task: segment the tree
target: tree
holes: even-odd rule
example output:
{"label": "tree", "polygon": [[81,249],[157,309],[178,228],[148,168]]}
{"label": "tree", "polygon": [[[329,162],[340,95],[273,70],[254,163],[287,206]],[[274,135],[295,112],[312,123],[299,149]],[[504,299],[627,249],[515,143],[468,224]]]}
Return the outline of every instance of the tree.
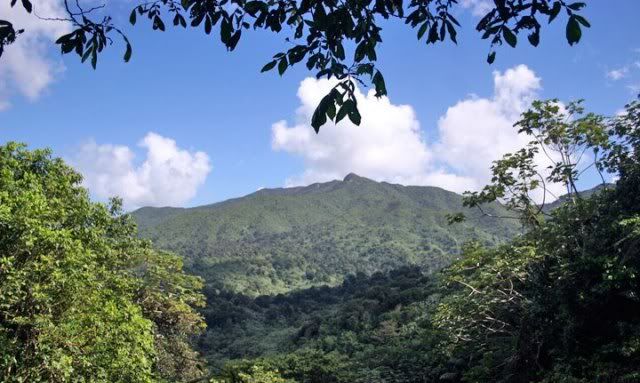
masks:
{"label": "tree", "polygon": [[[580,147],[577,152],[570,150],[572,160],[558,160],[549,177],[559,177],[573,193],[543,220],[535,220],[529,232],[506,245],[491,250],[474,244],[466,247],[461,260],[445,271],[444,280],[448,289],[436,316],[436,324],[450,335],[450,354],[467,361],[462,371],[467,381],[540,382],[637,381],[640,377],[637,367],[640,363],[640,245],[640,102],[632,102],[622,115],[608,119],[594,115],[571,119],[557,119],[559,110],[550,103],[536,103],[519,124],[525,132],[540,131],[550,135],[538,145],[560,145],[561,149]],[[589,197],[580,195],[570,181],[578,176],[575,159],[583,150],[592,150],[594,165],[598,170],[616,174],[619,178],[614,187],[604,188]],[[529,184],[529,170],[520,173],[518,164],[511,169],[516,184]],[[525,162],[522,167],[536,170]],[[498,188],[502,181],[494,180]]]}
{"label": "tree", "polygon": [[[607,126],[608,121],[604,117],[591,113],[585,115],[582,100],[568,103],[565,107],[558,99],[543,101],[534,101],[531,107],[514,126],[518,132],[532,138],[528,145],[515,153],[509,153],[493,163],[491,184],[487,185],[479,192],[465,192],[464,206],[482,208],[483,204],[501,201],[525,226],[539,226],[547,213],[546,208],[549,200],[560,198],[551,191],[550,185],[561,184],[566,193],[562,199],[574,203],[581,197],[575,182],[590,169],[597,173],[603,187],[608,184],[603,174],[606,167],[604,153],[610,153],[614,143],[609,137],[615,133]],[[609,171],[618,172],[617,167],[608,166]],[[544,168],[538,158],[542,159],[548,165]],[[534,198],[534,193],[538,194],[539,199]]]}
{"label": "tree", "polygon": [[81,187],[81,176],[46,150],[29,151],[23,144],[10,143],[0,147],[0,381],[12,382],[150,382],[168,379],[177,380],[199,376],[197,356],[189,345],[189,339],[203,327],[203,321],[193,308],[203,303],[200,279],[182,273],[180,260],[173,255],[153,250],[148,242],[138,238],[135,225],[130,217],[122,214],[119,200],[114,200],[108,205],[91,202],[85,189]]}
{"label": "tree", "polygon": [[[285,38],[293,47],[276,54],[262,69],[262,73],[276,68],[282,76],[289,67],[306,60],[306,67],[315,73],[317,78],[337,78],[337,84],[321,101],[312,117],[311,124],[316,131],[329,120],[338,122],[347,117],[357,126],[361,120],[355,95],[356,84],[373,84],[377,98],[386,95],[387,90],[383,74],[376,66],[378,46],[382,43],[381,19],[395,19],[417,30],[417,38],[429,44],[450,40],[457,44],[459,23],[453,15],[459,0],[300,0],[152,0],[135,4],[129,16],[130,23],[136,25],[138,18],[147,18],[153,30],[164,32],[169,18],[176,27],[203,28],[208,35],[219,25],[220,41],[231,51],[238,45],[243,32],[252,28],[281,33],[286,29],[290,36]],[[517,45],[519,36],[526,35],[529,45],[539,45],[542,25],[553,21],[562,13],[566,14],[566,39],[571,46],[580,41],[583,27],[590,27],[589,22],[578,13],[586,6],[585,2],[567,2],[563,0],[494,0],[493,5],[476,25],[476,29],[490,44],[487,60],[490,64],[495,60],[497,49],[505,43],[513,48]],[[112,43],[114,36],[120,37],[125,45],[124,61],[129,61],[132,56],[132,46],[126,35],[113,21],[102,5],[86,8],[78,1],[63,0],[67,15],[63,20],[72,24],[75,29],[57,40],[63,54],[75,53],[83,62],[88,61],[96,69],[99,54]],[[10,44],[20,32],[8,21],[0,19],[0,56],[4,46]],[[20,0],[26,12],[34,12],[31,0]],[[18,0],[11,0],[11,5],[15,6]]]}

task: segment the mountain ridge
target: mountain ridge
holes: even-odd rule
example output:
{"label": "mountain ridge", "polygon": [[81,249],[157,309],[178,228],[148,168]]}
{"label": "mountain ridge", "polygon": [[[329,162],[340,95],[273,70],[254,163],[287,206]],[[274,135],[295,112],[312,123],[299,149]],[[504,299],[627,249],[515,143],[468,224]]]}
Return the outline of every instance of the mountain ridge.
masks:
{"label": "mountain ridge", "polygon": [[[156,246],[183,255],[188,270],[202,276],[209,287],[252,295],[279,293],[315,286],[340,284],[347,274],[385,271],[407,265],[417,265],[432,271],[443,267],[455,257],[464,242],[473,239],[489,244],[499,243],[515,235],[519,229],[515,223],[481,216],[479,212],[462,207],[462,196],[434,186],[407,186],[375,181],[350,173],[344,179],[291,188],[262,189],[242,197],[191,208],[142,208],[131,213],[138,223],[141,235],[152,240]],[[445,215],[464,210],[469,219],[461,225],[449,226]],[[497,203],[488,208],[495,213],[504,213],[504,208]]]}

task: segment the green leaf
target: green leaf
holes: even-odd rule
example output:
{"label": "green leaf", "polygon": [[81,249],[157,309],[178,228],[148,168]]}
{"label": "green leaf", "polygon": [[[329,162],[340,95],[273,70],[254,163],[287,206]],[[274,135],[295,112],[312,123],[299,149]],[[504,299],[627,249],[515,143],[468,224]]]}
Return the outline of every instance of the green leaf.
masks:
{"label": "green leaf", "polygon": [[338,112],[338,113],[335,120],[336,124],[346,117],[351,111],[351,110],[354,106],[353,100],[349,99],[343,103],[343,104]]}
{"label": "green leaf", "polygon": [[281,76],[283,75],[286,70],[288,66],[288,62],[286,56],[280,60],[280,61],[278,65],[278,71]]}
{"label": "green leaf", "polygon": [[74,33],[70,33],[62,36],[57,39],[55,43],[58,44],[62,44],[71,40],[71,36],[72,37]]}
{"label": "green leaf", "polygon": [[566,37],[568,42],[571,46],[579,42],[582,34],[581,30],[580,25],[575,16],[576,15],[572,15],[567,23],[566,30]]}
{"label": "green leaf", "polygon": [[556,1],[550,10],[549,19],[549,23],[551,23],[559,14],[562,8],[562,4],[558,1]]}
{"label": "green leaf", "polygon": [[531,45],[535,47],[537,47],[539,44],[539,32],[537,31],[535,31],[528,35],[528,39]]}
{"label": "green leaf", "polygon": [[238,43],[240,39],[242,30],[237,30],[232,36],[229,42],[229,48],[230,50],[234,50]]}
{"label": "green leaf", "polygon": [[330,102],[332,103],[329,103],[326,114],[327,114],[328,118],[332,120],[336,117],[336,107],[335,102]]}
{"label": "green leaf", "polygon": [[429,34],[427,39],[427,43],[432,43],[436,42],[439,38],[437,27],[437,23],[433,23],[430,28],[429,30]]}
{"label": "green leaf", "polygon": [[515,34],[507,27],[503,27],[502,30],[504,39],[511,47],[515,47],[517,44],[517,38]]}
{"label": "green leaf", "polygon": [[224,44],[228,46],[228,44],[231,38],[232,32],[232,26],[230,22],[225,18],[223,18],[221,25],[220,32],[221,40]]}
{"label": "green leaf", "polygon": [[428,28],[428,22],[424,22],[419,29],[417,35],[418,40],[420,40],[426,32]]}
{"label": "green leaf", "polygon": [[87,49],[82,56],[81,61],[83,63],[88,59],[92,52],[92,51],[91,47],[90,49]]}
{"label": "green leaf", "polygon": [[96,69],[97,65],[97,51],[95,48],[96,47],[94,44],[94,48],[91,56],[91,64],[94,70]]}
{"label": "green leaf", "polygon": [[456,35],[457,37],[457,32],[455,29],[455,28],[451,22],[447,21],[446,20],[446,24],[448,32],[452,41],[457,44]]}
{"label": "green leaf", "polygon": [[578,22],[584,26],[588,28],[592,27],[591,26],[589,22],[583,17],[579,15],[573,15]]}
{"label": "green leaf", "polygon": [[207,15],[205,18],[205,22],[204,26],[205,32],[208,36],[211,32],[212,28],[211,20],[209,16]]}
{"label": "green leaf", "polygon": [[155,16],[154,18],[153,25],[153,29],[158,29],[161,31],[165,31],[165,26],[163,22],[159,16]]}
{"label": "green leaf", "polygon": [[375,87],[376,92],[375,96],[380,97],[386,95],[387,93],[386,85],[383,77],[380,71],[377,71],[375,75],[373,76],[372,81]]}
{"label": "green leaf", "polygon": [[66,54],[72,52],[75,47],[73,43],[69,42],[61,44],[61,49],[63,54]]}
{"label": "green leaf", "polygon": [[28,13],[31,13],[33,9],[32,3],[28,0],[22,0],[22,4],[25,9]]}
{"label": "green leaf", "polygon": [[350,121],[356,125],[360,125],[361,121],[361,116],[358,109],[356,104],[354,102],[354,105],[349,114],[348,114]]}
{"label": "green leaf", "polygon": [[322,102],[321,102],[316,109],[312,117],[312,123],[311,121],[312,126],[316,133],[318,133],[321,126],[325,124],[327,120],[326,112],[327,108],[324,106]]}
{"label": "green leaf", "polygon": [[493,64],[495,60],[496,56],[496,52],[494,51],[492,52],[490,52],[487,57],[487,61],[489,64]]}
{"label": "green leaf", "polygon": [[276,66],[277,62],[277,60],[274,60],[270,62],[263,66],[262,70],[261,68],[261,73],[268,71],[272,69]]}
{"label": "green leaf", "polygon": [[587,5],[583,2],[577,2],[569,5],[568,6],[571,10],[578,11],[582,9],[582,8],[586,6]]}
{"label": "green leaf", "polygon": [[131,45],[127,40],[126,45],[126,50],[124,56],[124,60],[125,62],[129,62],[131,58],[132,54],[132,47]]}

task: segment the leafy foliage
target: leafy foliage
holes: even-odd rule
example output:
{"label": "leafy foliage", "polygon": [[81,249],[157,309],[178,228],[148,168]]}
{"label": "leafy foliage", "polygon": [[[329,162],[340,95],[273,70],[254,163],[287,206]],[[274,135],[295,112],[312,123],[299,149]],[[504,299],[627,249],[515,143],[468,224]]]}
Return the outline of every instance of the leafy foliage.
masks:
{"label": "leafy foliage", "polygon": [[[200,28],[209,36],[218,27],[220,41],[231,51],[235,49],[241,39],[243,32],[253,28],[279,33],[288,30],[291,35],[285,39],[293,46],[286,51],[277,53],[262,69],[263,73],[276,68],[281,76],[288,68],[304,61],[308,70],[314,71],[317,78],[336,78],[339,82],[321,101],[312,118],[311,124],[316,131],[329,120],[338,122],[347,116],[357,126],[361,120],[355,96],[355,83],[372,84],[377,97],[387,95],[387,89],[382,72],[376,67],[377,49],[383,41],[381,20],[396,19],[417,31],[417,38],[431,44],[450,40],[457,43],[460,24],[454,16],[458,0],[351,0],[347,1],[327,0],[155,0],[136,4],[129,16],[129,23],[136,24],[139,17],[147,18],[153,30],[165,32],[167,19],[171,19],[174,26]],[[497,0],[475,27],[483,39],[490,40],[490,52],[486,61],[492,64],[496,56],[496,48],[504,44],[515,47],[519,36],[526,34],[530,46],[539,45],[542,25],[554,21],[562,12],[567,15],[566,38],[570,46],[579,43],[583,29],[591,26],[579,12],[586,6],[584,2],[568,3],[562,0]],[[98,56],[112,42],[111,37],[115,34],[123,40],[125,46],[124,61],[130,61],[132,54],[132,47],[126,35],[114,23],[110,15],[98,11],[102,6],[86,9],[77,1],[64,0],[68,20],[76,29],[56,40],[63,54],[74,53],[84,62],[90,59],[91,65],[96,68]],[[15,38],[10,29],[0,29],[0,43],[8,37]],[[31,12],[32,6],[29,0],[21,0],[25,10]],[[17,0],[11,0],[12,7]]]}
{"label": "leafy foliage", "polygon": [[[302,382],[550,382],[637,381],[640,377],[640,282],[640,102],[631,103],[624,114],[610,119],[592,115],[570,119],[557,119],[557,102],[537,103],[522,118],[537,131],[534,142],[574,153],[591,150],[597,169],[620,176],[615,186],[600,187],[589,193],[578,192],[571,186],[578,178],[573,161],[555,163],[560,172],[552,173],[572,191],[523,235],[495,247],[472,242],[465,245],[459,259],[439,273],[426,275],[412,267],[368,276],[363,274],[347,277],[340,286],[313,288],[281,295],[252,298],[230,292],[207,290],[208,306],[204,313],[210,329],[199,344],[213,365],[228,361],[221,369],[230,377],[258,366],[267,371],[281,371],[282,378]],[[522,183],[529,173],[512,169],[514,183]]]}
{"label": "leafy foliage", "polygon": [[313,288],[276,296],[261,296],[253,299],[240,295],[223,292],[216,294],[207,293],[208,299],[205,316],[210,328],[199,345],[214,368],[220,365],[223,375],[231,382],[233,377],[258,365],[268,371],[278,370],[284,378],[300,382],[417,382],[438,378],[445,364],[444,354],[435,352],[445,338],[434,331],[428,319],[437,302],[437,284],[416,267],[407,267],[384,273],[377,273],[369,277],[363,274],[348,276],[341,286]]}
{"label": "leafy foliage", "polygon": [[173,255],[156,251],[138,237],[135,225],[130,217],[121,213],[119,201],[115,200],[108,206],[91,202],[85,189],[80,186],[81,176],[45,150],[28,151],[22,144],[10,143],[0,147],[0,379],[4,382],[151,382],[166,379],[178,379],[199,376],[197,355],[189,345],[189,339],[203,328],[202,319],[192,308],[203,303],[200,279],[183,274],[180,259]]}
{"label": "leafy foliage", "polygon": [[17,36],[24,31],[22,30],[15,30],[12,23],[5,20],[0,20],[0,58],[4,51],[5,46],[10,44],[14,42]]}
{"label": "leafy foliage", "polygon": [[[611,151],[612,146],[618,145],[609,139],[613,132],[608,131],[606,118],[591,113],[585,115],[582,101],[572,102],[564,106],[557,99],[547,101],[534,101],[531,109],[522,115],[522,119],[515,124],[520,134],[525,134],[532,139],[526,147],[516,152],[504,155],[502,159],[495,161],[491,169],[493,175],[491,184],[484,187],[482,191],[465,193],[465,206],[482,209],[482,205],[489,202],[500,201],[520,219],[523,224],[530,226],[540,225],[548,209],[545,209],[548,198],[559,199],[548,189],[550,184],[562,184],[567,192],[563,199],[572,203],[581,197],[575,181],[589,169],[594,169],[600,178],[604,187],[607,183],[602,172],[606,169],[615,172],[612,166],[607,166],[602,153]],[[550,165],[542,170],[535,160],[538,154],[543,154]],[[542,203],[537,203],[531,195],[535,192],[542,192]]]}
{"label": "leafy foliage", "polygon": [[[447,270],[446,278],[450,291],[439,307],[435,322],[451,336],[451,352],[469,362],[460,370],[468,381],[518,382],[523,381],[568,382],[587,382],[595,380],[634,381],[640,378],[637,367],[640,362],[640,308],[638,275],[640,264],[638,221],[640,216],[640,159],[638,155],[640,147],[640,103],[635,102],[627,106],[626,114],[606,121],[595,116],[588,121],[598,121],[596,132],[604,131],[603,140],[586,140],[583,144],[600,154],[597,166],[621,177],[614,188],[604,188],[590,197],[570,199],[551,212],[549,218],[532,229],[529,233],[510,244],[493,249],[470,245],[464,250],[464,259]],[[536,107],[524,116],[540,122],[549,109]],[[572,129],[566,129],[556,137],[557,141],[575,143]],[[561,176],[569,187],[574,173],[572,168]],[[557,126],[554,119],[546,119],[552,128]],[[581,126],[583,121],[577,119],[574,126]]]}

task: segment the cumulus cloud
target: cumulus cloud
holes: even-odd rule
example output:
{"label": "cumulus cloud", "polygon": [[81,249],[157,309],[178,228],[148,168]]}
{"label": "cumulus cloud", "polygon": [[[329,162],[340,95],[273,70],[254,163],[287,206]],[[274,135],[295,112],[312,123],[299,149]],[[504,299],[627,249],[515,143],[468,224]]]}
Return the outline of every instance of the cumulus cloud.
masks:
{"label": "cumulus cloud", "polygon": [[[429,143],[424,136],[412,106],[394,104],[386,97],[377,100],[371,90],[368,94],[356,93],[362,116],[362,125],[356,126],[345,119],[339,125],[327,124],[321,128],[320,134],[316,135],[308,124],[314,109],[320,99],[332,86],[328,80],[304,79],[297,93],[301,103],[296,114],[296,123],[290,124],[283,120],[272,125],[272,146],[274,150],[287,152],[303,158],[305,168],[304,172],[286,180],[286,185],[297,185],[343,178],[350,171],[375,180],[418,185],[435,185],[454,191],[477,190],[490,180],[490,164],[504,154],[521,148],[528,142],[527,138],[518,134],[513,124],[537,96],[541,86],[541,79],[525,65],[520,65],[502,72],[493,72],[494,90],[492,97],[469,96],[450,107],[437,123],[438,138]],[[540,157],[540,165],[549,165]]]}
{"label": "cumulus cloud", "polygon": [[[10,100],[13,95],[17,93],[32,101],[38,98],[43,91],[53,82],[55,75],[63,69],[61,62],[50,58],[48,54],[54,41],[61,35],[69,32],[71,28],[70,23],[59,21],[45,21],[38,18],[33,14],[29,14],[24,10],[19,2],[12,8],[9,1],[0,2],[0,14],[2,18],[11,21],[16,29],[25,29],[24,33],[20,35],[14,43],[6,47],[0,62],[0,111],[11,106]],[[42,17],[61,18],[65,15],[62,3],[56,0],[42,0],[34,3],[34,13]]]}
{"label": "cumulus cloud", "polygon": [[439,141],[432,147],[438,159],[448,165],[455,173],[466,175],[474,180],[473,190],[486,183],[490,176],[489,164],[505,153],[514,151],[524,146],[529,141],[526,137],[519,135],[513,125],[534,99],[541,86],[541,81],[534,72],[523,64],[503,72],[494,72],[494,94],[492,98],[469,97],[448,108],[445,114],[438,121]]}
{"label": "cumulus cloud", "polygon": [[358,91],[356,96],[362,116],[362,125],[356,126],[346,119],[338,125],[328,124],[322,127],[321,134],[317,135],[307,124],[317,104],[333,85],[331,81],[306,78],[300,85],[298,94],[301,104],[297,112],[297,123],[290,126],[286,121],[275,122],[272,127],[272,147],[276,150],[284,151],[302,156],[307,167],[303,174],[290,178],[287,182],[288,186],[340,178],[350,171],[380,179],[401,181],[422,173],[430,160],[430,154],[421,133],[420,127],[412,107],[405,105],[394,105],[385,97],[377,99],[372,91],[365,95]]}
{"label": "cumulus cloud", "polygon": [[205,152],[192,152],[178,147],[175,140],[150,132],[137,145],[146,150],[146,157],[141,164],[136,165],[134,151],[126,145],[98,144],[92,140],[83,144],[75,157],[71,159],[72,164],[84,175],[84,183],[91,193],[101,198],[116,196],[122,197],[126,207],[131,208],[143,206],[181,206],[194,197],[198,189],[204,182],[211,169],[209,157]]}

